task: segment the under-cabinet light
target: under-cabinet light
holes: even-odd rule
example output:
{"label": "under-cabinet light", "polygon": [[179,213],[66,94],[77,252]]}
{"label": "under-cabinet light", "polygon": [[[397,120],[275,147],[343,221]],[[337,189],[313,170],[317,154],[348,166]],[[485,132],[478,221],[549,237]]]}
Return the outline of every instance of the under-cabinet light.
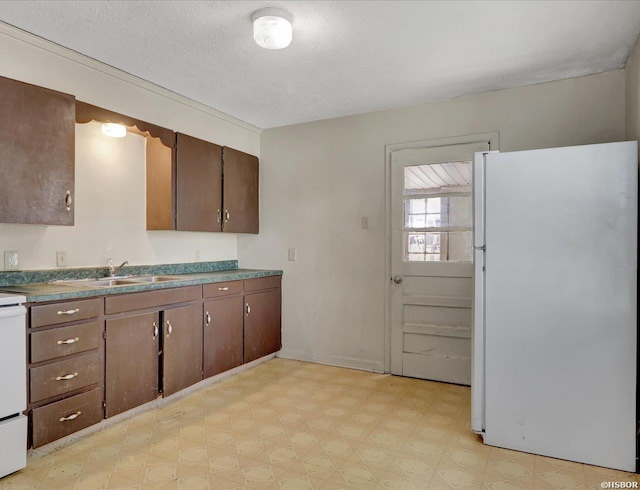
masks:
{"label": "under-cabinet light", "polygon": [[119,138],[125,137],[127,133],[127,129],[124,125],[115,123],[103,123],[101,129],[102,133],[107,136]]}

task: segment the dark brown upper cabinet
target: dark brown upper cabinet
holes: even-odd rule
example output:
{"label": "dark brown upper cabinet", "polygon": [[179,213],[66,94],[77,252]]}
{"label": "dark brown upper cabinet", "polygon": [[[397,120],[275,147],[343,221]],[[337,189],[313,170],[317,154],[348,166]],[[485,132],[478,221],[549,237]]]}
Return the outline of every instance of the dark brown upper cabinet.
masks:
{"label": "dark brown upper cabinet", "polygon": [[176,137],[176,229],[182,231],[197,231],[218,232],[222,231],[221,225],[222,189],[222,148],[218,145],[183,134],[177,132]]}
{"label": "dark brown upper cabinet", "polygon": [[222,151],[223,169],[223,231],[233,233],[250,233],[257,234],[259,230],[259,161],[257,157],[242,152],[225,146]]}
{"label": "dark brown upper cabinet", "polygon": [[0,181],[0,222],[5,223],[56,225],[74,225],[73,199],[74,195],[75,122],[75,100],[74,96],[6,78],[0,76],[0,170],[2,177]]}

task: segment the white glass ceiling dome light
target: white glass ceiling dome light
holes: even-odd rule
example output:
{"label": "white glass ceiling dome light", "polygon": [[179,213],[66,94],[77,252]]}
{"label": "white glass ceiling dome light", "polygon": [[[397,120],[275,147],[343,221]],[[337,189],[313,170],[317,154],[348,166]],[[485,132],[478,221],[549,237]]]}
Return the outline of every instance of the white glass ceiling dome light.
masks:
{"label": "white glass ceiling dome light", "polygon": [[281,49],[289,46],[292,40],[292,30],[291,17],[285,10],[274,8],[265,8],[255,12],[252,16],[254,41],[260,46],[267,49]]}
{"label": "white glass ceiling dome light", "polygon": [[127,129],[124,125],[115,123],[103,123],[101,127],[102,133],[107,136],[119,138],[125,137],[127,133]]}

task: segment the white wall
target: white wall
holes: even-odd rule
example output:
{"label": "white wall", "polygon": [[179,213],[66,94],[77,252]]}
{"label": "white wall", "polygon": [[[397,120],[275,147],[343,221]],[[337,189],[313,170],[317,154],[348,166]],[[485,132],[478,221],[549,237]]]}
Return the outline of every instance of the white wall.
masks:
{"label": "white wall", "polygon": [[[384,370],[385,350],[385,272],[387,231],[385,221],[385,145],[389,144],[499,131],[502,151],[585,144],[620,140],[624,138],[625,107],[624,70],[453,99],[416,106],[266,130],[261,135],[261,233],[257,236],[239,236],[238,259],[245,266],[283,269],[283,356],[378,370]],[[298,261],[287,262],[288,247],[298,248]],[[361,216],[369,216],[370,230],[361,229]]]}
{"label": "white wall", "polygon": [[[114,261],[130,260],[132,264],[148,264],[193,261],[193,250],[201,250],[201,260],[224,260],[237,258],[237,236],[207,233],[145,231],[144,139],[130,133],[124,140],[108,139],[95,130],[98,125],[77,125],[76,158],[76,227],[0,224],[0,250],[18,250],[21,269],[52,268],[56,266],[55,250],[67,250],[69,267],[104,265],[106,257],[113,257]],[[76,95],[77,99],[219,144],[226,145],[259,156],[260,132],[257,128],[90,59],[0,23],[0,75]]]}

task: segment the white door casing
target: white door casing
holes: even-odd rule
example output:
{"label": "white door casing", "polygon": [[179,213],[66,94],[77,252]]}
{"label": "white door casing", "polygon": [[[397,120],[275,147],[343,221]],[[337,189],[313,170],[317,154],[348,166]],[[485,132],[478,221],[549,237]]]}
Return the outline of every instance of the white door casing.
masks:
{"label": "white door casing", "polygon": [[[389,351],[390,371],[394,374],[470,385],[471,377],[471,309],[473,264],[469,262],[404,262],[403,237],[404,211],[404,170],[406,166],[451,162],[472,161],[475,151],[489,151],[490,144],[497,144],[497,133],[492,133],[406,145],[387,146],[388,164],[388,221],[390,230],[388,292]],[[396,284],[392,279],[400,277],[403,282]]]}

